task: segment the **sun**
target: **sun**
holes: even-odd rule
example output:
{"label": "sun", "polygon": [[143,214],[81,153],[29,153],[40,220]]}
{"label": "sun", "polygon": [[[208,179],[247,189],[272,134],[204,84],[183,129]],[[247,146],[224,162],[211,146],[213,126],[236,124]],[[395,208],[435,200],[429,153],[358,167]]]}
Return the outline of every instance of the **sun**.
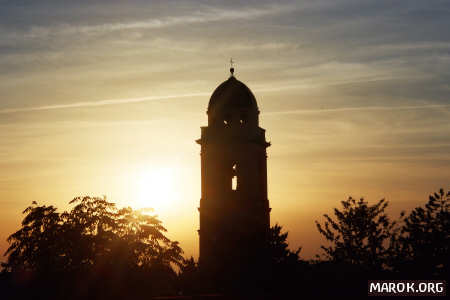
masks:
{"label": "sun", "polygon": [[151,168],[139,171],[136,177],[136,197],[134,204],[135,208],[153,208],[157,214],[163,214],[174,205],[177,199],[176,177],[177,175],[176,169],[169,167],[160,167],[156,168]]}

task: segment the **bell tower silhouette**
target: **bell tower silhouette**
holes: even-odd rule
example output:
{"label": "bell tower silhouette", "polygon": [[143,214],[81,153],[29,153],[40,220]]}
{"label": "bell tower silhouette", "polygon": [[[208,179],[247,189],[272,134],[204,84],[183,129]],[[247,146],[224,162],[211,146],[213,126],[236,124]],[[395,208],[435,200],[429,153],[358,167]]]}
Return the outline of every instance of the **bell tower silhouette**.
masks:
{"label": "bell tower silhouette", "polygon": [[212,274],[221,274],[226,273],[230,265],[244,265],[253,257],[263,250],[264,240],[267,235],[270,225],[270,211],[267,193],[267,159],[266,148],[271,145],[265,140],[265,130],[259,126],[259,112],[256,100],[253,94],[247,86],[235,78],[233,65],[230,67],[230,78],[218,86],[213,93],[210,99],[207,111],[208,119],[208,126],[201,128],[201,137],[197,142],[201,147],[201,174],[200,227],[199,231],[200,249],[199,265],[202,270]]}

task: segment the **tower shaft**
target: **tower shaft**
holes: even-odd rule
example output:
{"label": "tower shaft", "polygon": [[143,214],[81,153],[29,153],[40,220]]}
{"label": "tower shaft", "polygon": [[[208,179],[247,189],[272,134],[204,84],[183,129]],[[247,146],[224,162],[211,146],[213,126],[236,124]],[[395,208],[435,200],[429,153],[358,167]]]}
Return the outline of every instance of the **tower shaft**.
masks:
{"label": "tower shaft", "polygon": [[265,138],[265,130],[259,127],[258,117],[259,113],[254,96],[246,86],[232,76],[218,87],[211,97],[208,109],[208,126],[201,128],[201,138],[197,141],[201,146],[201,177],[200,222],[199,236],[200,242],[200,268],[212,273],[225,273],[231,264],[245,264],[253,257],[263,250],[265,241],[270,225],[270,211],[267,193],[267,157],[266,148],[270,145]]}

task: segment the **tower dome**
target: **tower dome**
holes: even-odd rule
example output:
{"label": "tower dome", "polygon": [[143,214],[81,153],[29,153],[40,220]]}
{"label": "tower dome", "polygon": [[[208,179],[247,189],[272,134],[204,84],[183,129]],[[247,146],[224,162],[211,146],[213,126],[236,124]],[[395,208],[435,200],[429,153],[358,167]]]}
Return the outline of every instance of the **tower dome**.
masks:
{"label": "tower dome", "polygon": [[230,78],[218,86],[213,93],[210,99],[208,106],[208,113],[214,110],[231,109],[239,109],[243,108],[245,109],[249,109],[253,108],[257,110],[257,103],[255,97],[249,88],[245,84],[238,80],[234,76],[230,76]]}
{"label": "tower dome", "polygon": [[257,121],[257,116],[259,112],[256,99],[252,92],[245,84],[238,80],[232,75],[229,79],[220,84],[214,91],[209,101],[207,113],[212,124],[216,120],[225,120],[231,116],[237,114],[246,116],[251,119]]}

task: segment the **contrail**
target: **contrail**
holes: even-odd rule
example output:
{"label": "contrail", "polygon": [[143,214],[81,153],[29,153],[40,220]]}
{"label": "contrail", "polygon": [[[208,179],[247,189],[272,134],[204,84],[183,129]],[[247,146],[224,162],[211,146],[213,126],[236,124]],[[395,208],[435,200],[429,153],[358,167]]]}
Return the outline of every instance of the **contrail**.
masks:
{"label": "contrail", "polygon": [[152,96],[135,98],[117,99],[112,99],[96,101],[86,102],[79,102],[67,104],[47,105],[43,106],[31,107],[18,108],[4,109],[0,110],[0,114],[5,114],[21,112],[41,111],[46,110],[64,109],[69,108],[92,107],[110,105],[118,104],[122,104],[142,102],[150,101],[171,99],[182,98],[186,98],[200,96],[208,96],[210,93],[193,93],[189,94],[176,95],[158,96]]}
{"label": "contrail", "polygon": [[[14,113],[51,110],[73,108],[92,107],[122,104],[143,102],[161,100],[175,99],[195,97],[209,97],[212,92],[199,92],[197,93],[181,94],[177,95],[155,96],[140,97],[136,98],[112,99],[84,102],[78,102],[66,104],[45,105],[41,106],[16,108],[0,109],[0,114],[10,114]],[[357,111],[384,110],[405,110],[424,109],[443,108],[450,107],[450,104],[426,104],[422,105],[396,106],[371,106],[351,107],[331,108],[309,109],[299,109],[295,110],[268,112],[262,114],[264,115],[274,115],[297,114],[306,114],[332,112]],[[282,90],[291,88],[293,87],[283,87],[281,88],[256,88],[254,92],[268,92]]]}
{"label": "contrail", "polygon": [[450,104],[427,104],[423,105],[419,105],[397,106],[372,106],[350,107],[333,108],[311,109],[303,109],[283,111],[267,112],[262,114],[266,116],[275,115],[302,114],[310,114],[332,112],[360,111],[379,111],[402,110],[429,109],[440,108],[445,108],[450,107]]}

